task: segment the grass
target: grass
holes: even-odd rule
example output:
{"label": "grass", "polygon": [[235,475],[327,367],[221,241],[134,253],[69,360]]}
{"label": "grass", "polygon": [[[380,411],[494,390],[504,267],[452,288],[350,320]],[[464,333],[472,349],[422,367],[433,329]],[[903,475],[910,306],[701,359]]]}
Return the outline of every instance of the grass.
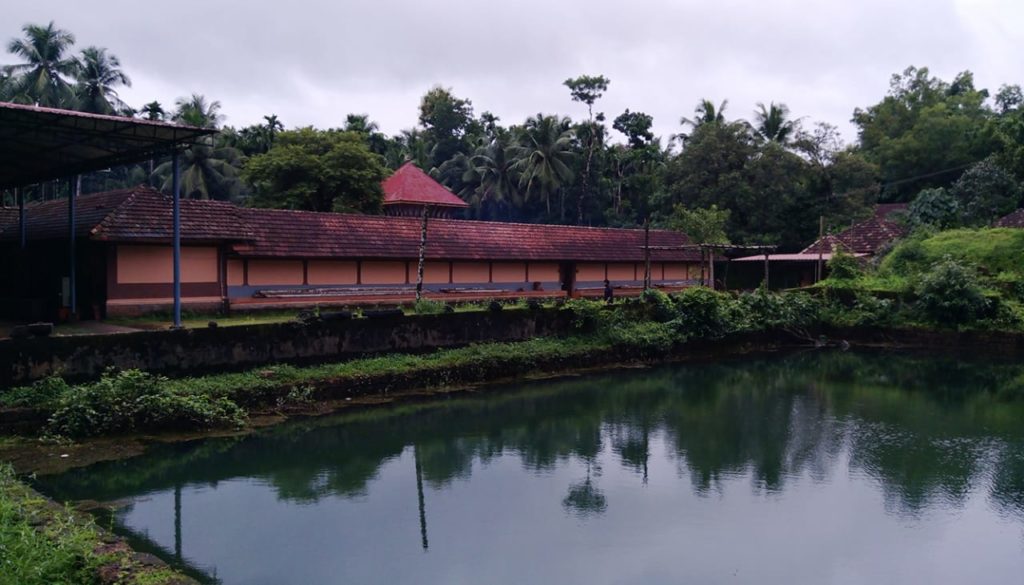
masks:
{"label": "grass", "polygon": [[67,510],[61,512],[50,508],[46,502],[17,481],[10,465],[0,465],[0,585],[48,585],[57,583],[76,584],[91,584],[96,582],[96,570],[104,560],[93,552],[100,538],[92,522]]}
{"label": "grass", "polygon": [[143,565],[133,558],[131,550],[123,546],[105,546],[108,542],[90,516],[76,512],[66,506],[57,506],[23,484],[17,479],[10,464],[0,464],[0,585],[94,585],[100,582],[99,575],[101,566],[116,571],[119,585],[160,585],[186,582],[182,575],[166,566]]}
{"label": "grass", "polygon": [[[294,320],[298,313],[297,309],[292,311],[272,311],[252,313],[237,313],[229,315],[222,315],[214,313],[184,313],[182,319],[182,326],[189,329],[204,328],[208,327],[209,322],[214,321],[220,326],[224,327],[278,323],[288,322]],[[159,313],[157,314],[135,317],[112,318],[105,321],[109,324],[140,329],[167,329],[173,324],[173,318],[167,314]]]}

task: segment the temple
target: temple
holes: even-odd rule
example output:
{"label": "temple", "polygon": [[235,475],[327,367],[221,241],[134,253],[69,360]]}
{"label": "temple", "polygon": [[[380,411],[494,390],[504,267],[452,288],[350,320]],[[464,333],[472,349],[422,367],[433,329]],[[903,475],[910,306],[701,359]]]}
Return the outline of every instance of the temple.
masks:
{"label": "temple", "polygon": [[[428,215],[423,284],[427,297],[444,300],[601,295],[606,278],[621,296],[640,293],[648,268],[651,286],[673,291],[695,283],[700,272],[698,252],[680,248],[690,242],[684,234],[671,231],[603,228],[474,221],[451,218],[467,204],[409,162],[383,183],[385,216],[246,208],[220,201],[181,200],[181,290],[183,307],[195,311],[410,302],[415,296],[424,210]],[[146,186],[129,189],[77,196],[74,232],[77,244],[76,313],[86,319],[168,310],[172,302],[172,198]],[[0,283],[1,306],[22,316],[50,318],[70,303],[66,263],[54,261],[68,245],[68,199],[31,203],[26,210],[26,246],[18,252],[19,226],[17,214],[0,211],[0,245],[4,274],[19,276]]]}

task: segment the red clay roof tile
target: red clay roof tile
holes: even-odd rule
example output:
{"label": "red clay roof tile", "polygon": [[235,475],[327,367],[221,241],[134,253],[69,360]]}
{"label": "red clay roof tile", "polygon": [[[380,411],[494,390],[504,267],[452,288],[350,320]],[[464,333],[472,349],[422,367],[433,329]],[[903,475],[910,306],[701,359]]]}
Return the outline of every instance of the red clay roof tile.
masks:
{"label": "red clay roof tile", "polygon": [[847,252],[859,254],[874,254],[886,244],[906,235],[906,229],[891,219],[891,214],[906,208],[906,204],[881,204],[876,206],[872,217],[856,224],[837,234],[825,236],[804,249],[800,254],[814,254],[831,252],[834,247],[843,247]]}
{"label": "red clay roof tile", "polygon": [[[194,242],[233,242],[239,254],[249,257],[365,258],[393,258],[410,259],[418,257],[421,221],[417,218],[243,208],[224,202],[182,199],[182,240]],[[642,262],[643,230],[439,219],[429,219],[426,256],[433,259],[470,260],[516,260]],[[81,196],[79,200],[76,227],[79,236],[108,241],[167,242],[171,237],[171,198],[148,187]],[[30,239],[59,238],[66,236],[67,204],[65,200],[32,205],[27,211]],[[653,229],[650,234],[650,246],[680,246],[690,243],[685,234]],[[651,250],[651,260],[699,261],[696,250]],[[16,238],[16,214],[12,226],[0,232],[1,239]]]}
{"label": "red clay roof tile", "polygon": [[1021,208],[999,219],[994,225],[994,227],[1015,228],[1020,228],[1024,229],[1024,208]]}
{"label": "red clay roof tile", "polygon": [[415,204],[464,208],[469,206],[465,202],[421,170],[411,162],[407,162],[381,183],[384,194],[384,205],[399,204]]}

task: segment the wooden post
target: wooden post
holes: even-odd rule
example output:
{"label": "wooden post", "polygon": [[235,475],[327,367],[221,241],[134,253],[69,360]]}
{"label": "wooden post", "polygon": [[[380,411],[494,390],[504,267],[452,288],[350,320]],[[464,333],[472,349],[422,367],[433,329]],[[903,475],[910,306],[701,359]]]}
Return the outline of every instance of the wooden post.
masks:
{"label": "wooden post", "polygon": [[700,286],[705,286],[706,273],[705,256],[705,249],[702,244],[699,248],[700,254]]}
{"label": "wooden post", "polygon": [[422,297],[422,293],[424,276],[425,252],[427,234],[428,216],[429,206],[424,206],[422,215],[421,228],[421,236],[419,250],[416,291],[415,296],[416,303],[420,301]]}
{"label": "wooden post", "polygon": [[[818,260],[816,264],[816,282],[822,280],[824,267],[821,247],[819,244],[819,251]],[[823,239],[824,235],[824,215],[819,216],[819,243]]]}
{"label": "wooden post", "polygon": [[769,276],[770,278],[769,265],[769,252],[765,250],[764,259],[764,277],[765,289],[770,290],[770,284]]}
{"label": "wooden post", "polygon": [[650,248],[649,239],[650,225],[649,218],[645,219],[644,228],[644,261],[645,265],[643,289],[645,292],[650,288],[651,284]]}
{"label": "wooden post", "polygon": [[710,288],[715,291],[716,287],[714,269],[714,248],[709,248],[708,252],[709,260],[709,272]]}

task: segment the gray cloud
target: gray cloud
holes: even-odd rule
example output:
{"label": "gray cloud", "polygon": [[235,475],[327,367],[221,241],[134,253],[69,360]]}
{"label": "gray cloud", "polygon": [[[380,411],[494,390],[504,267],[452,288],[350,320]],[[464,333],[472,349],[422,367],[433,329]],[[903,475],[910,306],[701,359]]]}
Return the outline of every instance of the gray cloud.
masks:
{"label": "gray cloud", "polygon": [[722,0],[718,2],[641,0],[625,3],[602,0],[527,0],[499,3],[459,0],[379,0],[371,2],[294,0],[279,2],[181,0],[158,9],[136,1],[87,2],[63,0],[6,5],[0,35],[5,40],[19,35],[22,23],[53,21],[76,34],[80,45],[101,44],[119,56],[135,84],[121,94],[133,105],[156,99],[166,104],[193,91],[221,101],[229,124],[244,125],[276,112],[288,125],[338,126],[348,112],[368,112],[389,134],[416,124],[418,98],[435,83],[452,87],[457,95],[472,99],[476,111],[491,110],[509,124],[541,111],[583,116],[583,106],[571,102],[562,80],[583,73],[607,75],[613,82],[598,108],[613,117],[627,108],[653,114],[657,132],[665,137],[678,131],[678,122],[702,98],[730,100],[729,117],[750,117],[757,101],[787,102],[794,115],[837,124],[851,140],[854,132],[848,122],[854,108],[874,103],[884,95],[890,75],[914,63],[946,79],[967,68],[975,72],[979,85],[995,90],[1000,84],[1021,82],[1015,58],[1024,39],[1014,23],[1024,22],[1024,4],[1014,0]]}

